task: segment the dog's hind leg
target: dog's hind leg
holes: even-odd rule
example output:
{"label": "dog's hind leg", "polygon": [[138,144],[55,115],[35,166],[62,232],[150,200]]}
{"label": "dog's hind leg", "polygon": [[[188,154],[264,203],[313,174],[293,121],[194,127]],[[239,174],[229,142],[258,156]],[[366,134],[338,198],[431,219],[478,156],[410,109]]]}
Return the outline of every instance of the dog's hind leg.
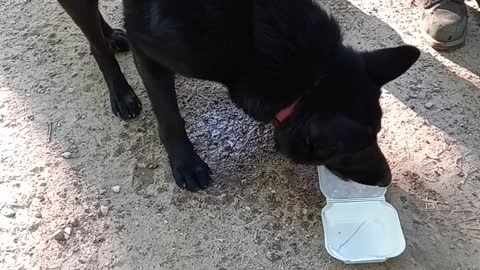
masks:
{"label": "dog's hind leg", "polygon": [[123,29],[112,28],[104,19],[100,12],[99,15],[101,19],[102,30],[104,34],[104,35],[110,43],[111,46],[115,53],[116,52],[125,52],[129,51],[129,45],[126,33]]}
{"label": "dog's hind leg", "polygon": [[114,55],[114,51],[123,51],[128,50],[128,42],[125,33],[121,30],[111,28],[102,17],[98,9],[98,0],[57,0],[83,32],[90,44],[91,51],[103,75],[109,90],[112,109],[115,115],[119,115],[124,120],[138,116],[141,110],[141,104],[138,98],[126,80]]}

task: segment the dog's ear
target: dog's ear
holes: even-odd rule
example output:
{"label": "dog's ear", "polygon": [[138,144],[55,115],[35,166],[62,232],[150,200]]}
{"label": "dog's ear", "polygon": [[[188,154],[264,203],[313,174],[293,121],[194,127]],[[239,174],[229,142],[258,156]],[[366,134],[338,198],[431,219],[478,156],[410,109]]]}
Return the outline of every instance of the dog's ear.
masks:
{"label": "dog's ear", "polygon": [[334,149],[336,150],[329,153],[334,154],[351,154],[357,152],[371,145],[375,142],[376,136],[373,130],[355,121],[343,116],[335,116],[328,119],[319,119],[312,121],[309,127],[310,131],[310,144],[314,146],[315,151],[321,152],[327,149]]}
{"label": "dog's ear", "polygon": [[400,46],[400,47],[384,49],[363,53],[366,68],[369,75],[376,83],[383,85],[397,78],[409,69],[416,61],[420,55],[420,50],[412,46]]}

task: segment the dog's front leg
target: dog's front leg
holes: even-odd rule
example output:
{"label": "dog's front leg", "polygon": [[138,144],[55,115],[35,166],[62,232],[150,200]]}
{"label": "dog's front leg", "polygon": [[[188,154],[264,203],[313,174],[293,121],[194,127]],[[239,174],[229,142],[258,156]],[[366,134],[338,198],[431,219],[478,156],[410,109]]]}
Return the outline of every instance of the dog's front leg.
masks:
{"label": "dog's front leg", "polygon": [[179,112],[175,90],[174,78],[175,74],[170,70],[150,59],[137,50],[133,49],[136,64],[149,96],[158,124],[160,138],[168,154],[169,159],[174,178],[179,187],[188,189],[190,191],[196,191],[207,188],[211,181],[211,172],[208,166],[198,155],[195,151],[192,144],[187,135],[184,126],[185,123]]}
{"label": "dog's front leg", "polygon": [[133,90],[126,80],[114,55],[115,51],[127,51],[129,47],[125,32],[118,29],[112,29],[104,20],[98,9],[98,0],[59,0],[59,2],[82,31],[85,35],[90,43],[91,51],[103,75],[109,90],[111,106],[115,115],[119,115],[124,120],[137,117],[140,113],[141,109],[141,103]]}

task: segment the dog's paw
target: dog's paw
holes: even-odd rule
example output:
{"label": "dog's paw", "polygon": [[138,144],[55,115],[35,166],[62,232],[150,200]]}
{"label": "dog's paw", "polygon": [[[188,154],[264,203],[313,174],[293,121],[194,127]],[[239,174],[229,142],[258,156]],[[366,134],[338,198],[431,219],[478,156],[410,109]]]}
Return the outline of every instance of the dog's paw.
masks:
{"label": "dog's paw", "polygon": [[212,173],[209,167],[196,153],[190,158],[178,160],[172,159],[171,164],[173,174],[176,183],[180,188],[190,190],[188,191],[194,192],[206,189],[212,182],[210,174]]}
{"label": "dog's paw", "polygon": [[110,40],[110,45],[113,50],[115,53],[120,52],[126,52],[130,50],[129,43],[127,37],[127,35],[125,31],[120,29],[114,29],[109,38]]}
{"label": "dog's paw", "polygon": [[132,119],[137,117],[140,113],[142,109],[142,105],[140,101],[131,87],[127,83],[126,86],[119,86],[127,89],[116,89],[110,96],[111,105],[113,113],[117,116],[124,120]]}

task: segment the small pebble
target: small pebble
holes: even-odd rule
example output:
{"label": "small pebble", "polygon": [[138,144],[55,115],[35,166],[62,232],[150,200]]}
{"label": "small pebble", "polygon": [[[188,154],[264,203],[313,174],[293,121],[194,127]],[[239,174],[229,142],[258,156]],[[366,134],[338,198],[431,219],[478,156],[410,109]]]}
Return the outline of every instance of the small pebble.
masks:
{"label": "small pebble", "polygon": [[72,228],[70,227],[66,227],[64,230],[65,234],[69,235],[70,236],[72,232]]}
{"label": "small pebble", "polygon": [[79,226],[79,222],[78,218],[75,218],[68,223],[73,227],[77,227]]}
{"label": "small pebble", "polygon": [[119,193],[121,188],[119,187],[121,186],[116,185],[118,186],[115,186],[111,187],[111,190],[115,193]]}
{"label": "small pebble", "polygon": [[66,159],[70,159],[72,157],[72,153],[67,151],[65,153],[64,151],[61,155],[61,157],[62,157]]}
{"label": "small pebble", "polygon": [[59,232],[54,235],[54,239],[57,241],[64,241],[66,240],[65,233],[62,231]]}
{"label": "small pebble", "polygon": [[428,103],[425,103],[424,107],[425,105],[425,108],[430,109],[435,105],[431,102],[426,102]]}
{"label": "small pebble", "polygon": [[159,165],[153,164],[149,164],[148,167],[150,169],[156,169],[158,166]]}
{"label": "small pebble", "polygon": [[2,212],[3,215],[8,218],[15,218],[16,216],[16,212],[12,210],[8,209],[4,209]]}
{"label": "small pebble", "polygon": [[40,212],[36,212],[38,213],[35,213],[34,217],[37,218],[42,218],[42,214]]}
{"label": "small pebble", "polygon": [[100,206],[100,211],[103,216],[106,216],[107,215],[109,211],[109,207],[107,206],[102,206],[104,205]]}
{"label": "small pebble", "polygon": [[281,259],[281,256],[273,252],[269,251],[266,254],[266,258],[271,261],[273,262],[278,260]]}
{"label": "small pebble", "polygon": [[99,192],[100,195],[104,195],[106,192],[106,190],[104,189],[100,189]]}
{"label": "small pebble", "polygon": [[93,240],[93,243],[96,243],[94,244],[98,243],[105,242],[105,238],[102,236],[98,237]]}
{"label": "small pebble", "polygon": [[466,176],[465,175],[465,173],[461,171],[457,173],[457,176],[462,177]]}

